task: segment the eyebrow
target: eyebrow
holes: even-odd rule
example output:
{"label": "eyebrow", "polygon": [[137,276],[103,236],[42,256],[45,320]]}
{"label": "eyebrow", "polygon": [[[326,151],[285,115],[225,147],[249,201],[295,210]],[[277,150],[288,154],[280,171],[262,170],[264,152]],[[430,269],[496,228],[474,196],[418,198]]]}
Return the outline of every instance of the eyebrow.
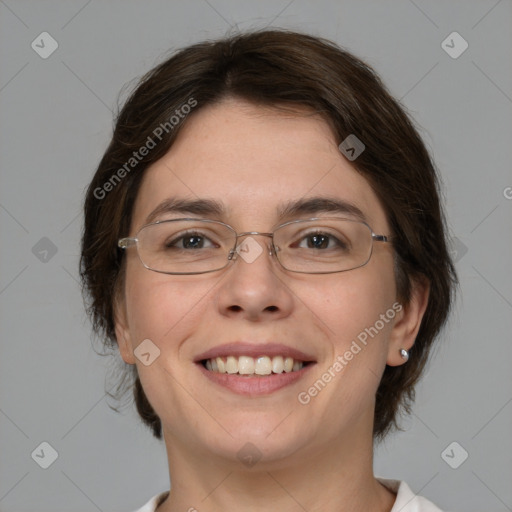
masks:
{"label": "eyebrow", "polygon": [[366,217],[360,208],[348,201],[335,198],[323,197],[311,197],[302,199],[291,201],[278,208],[278,214],[281,219],[305,215],[315,215],[321,213],[330,213],[348,215],[362,221],[366,222]]}
{"label": "eyebrow", "polygon": [[146,219],[146,223],[154,222],[157,218],[164,214],[168,213],[187,214],[208,217],[221,217],[225,210],[221,202],[210,199],[198,199],[194,200],[175,198],[171,197],[164,200],[150,213]]}
{"label": "eyebrow", "polygon": [[[280,220],[307,215],[309,216],[321,213],[328,213],[348,215],[362,221],[366,222],[367,219],[362,210],[352,203],[341,199],[319,196],[293,200],[278,206],[277,213]],[[150,213],[146,219],[146,223],[150,223],[156,221],[158,217],[164,214],[171,213],[183,215],[188,215],[201,216],[206,218],[213,217],[220,219],[225,215],[226,210],[222,203],[218,201],[210,199],[184,199],[172,197],[164,200]]]}

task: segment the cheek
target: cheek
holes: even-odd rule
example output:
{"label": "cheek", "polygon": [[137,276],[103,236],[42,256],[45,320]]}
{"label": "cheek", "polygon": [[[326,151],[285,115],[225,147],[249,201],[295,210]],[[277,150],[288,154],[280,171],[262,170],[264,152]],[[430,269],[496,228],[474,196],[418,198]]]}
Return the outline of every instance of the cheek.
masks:
{"label": "cheek", "polygon": [[382,260],[380,265],[370,265],[345,273],[330,278],[328,286],[318,281],[315,286],[308,286],[307,295],[316,306],[316,312],[326,327],[324,331],[328,339],[329,352],[323,366],[322,371],[326,371],[338,360],[335,372],[338,377],[336,380],[344,390],[343,394],[346,399],[345,391],[351,394],[365,393],[371,395],[370,388],[376,389],[387,360],[389,337],[394,324],[394,319],[397,313],[396,292],[392,263],[382,265]]}
{"label": "cheek", "polygon": [[[350,272],[338,274],[333,280],[332,276],[327,284],[320,282],[308,284],[307,296],[315,303],[331,333],[331,335],[342,340],[355,337],[360,332],[366,328],[372,326],[387,310],[391,308],[396,299],[396,289],[392,270],[383,271],[367,266]],[[390,322],[386,322],[387,329],[382,330],[388,331]]]}
{"label": "cheek", "polygon": [[393,306],[395,302],[395,287],[392,272],[389,279],[377,275],[369,269],[357,271],[340,275],[327,286],[309,287],[308,296],[316,305],[316,312],[327,327],[324,331],[328,339],[326,345],[329,349],[313,380],[308,383],[299,399],[313,402],[318,411],[328,410],[333,423],[333,430],[337,432],[340,424],[353,424],[373,410],[375,395],[386,364],[389,337],[397,311]]}
{"label": "cheek", "polygon": [[[211,283],[202,282],[189,276],[183,278],[156,273],[143,268],[128,269],[126,285],[127,313],[132,343],[134,347],[144,339],[149,338],[163,350],[172,350],[179,347],[179,340],[183,338],[191,326],[197,325],[197,319],[201,314],[207,302],[206,297],[211,287]],[[168,342],[173,340],[177,340],[176,345]]]}

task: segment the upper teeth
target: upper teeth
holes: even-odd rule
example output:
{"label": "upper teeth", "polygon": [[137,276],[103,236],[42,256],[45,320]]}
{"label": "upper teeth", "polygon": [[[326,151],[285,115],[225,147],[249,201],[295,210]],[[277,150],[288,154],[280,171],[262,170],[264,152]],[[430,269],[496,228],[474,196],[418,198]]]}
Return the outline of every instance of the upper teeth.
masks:
{"label": "upper teeth", "polygon": [[219,357],[206,360],[206,368],[211,371],[221,373],[249,375],[269,375],[272,373],[277,373],[297,371],[303,367],[303,361],[296,361],[291,357],[276,356],[272,358],[268,356],[262,356],[255,358],[247,356],[242,356],[238,357],[232,356],[226,357]]}

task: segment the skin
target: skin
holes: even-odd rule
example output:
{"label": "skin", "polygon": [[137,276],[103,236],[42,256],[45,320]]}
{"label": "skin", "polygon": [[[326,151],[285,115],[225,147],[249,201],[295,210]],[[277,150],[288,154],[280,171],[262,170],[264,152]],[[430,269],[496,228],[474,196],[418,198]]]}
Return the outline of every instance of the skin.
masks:
{"label": "skin", "polygon": [[[412,347],[428,300],[428,287],[416,283],[411,300],[325,388],[305,406],[296,399],[299,392],[307,390],[366,327],[372,326],[397,300],[391,244],[376,243],[369,264],[353,271],[324,275],[288,273],[266,251],[251,264],[240,259],[217,273],[187,276],[166,275],[145,269],[139,260],[135,248],[128,250],[124,296],[116,306],[116,334],[123,361],[136,365],[146,395],[162,422],[173,490],[158,512],[239,510],[333,511],[390,511],[396,496],[374,479],[372,433],[375,393],[385,366],[404,364],[398,349]],[[171,150],[147,170],[137,198],[129,237],[135,235],[155,206],[168,197],[217,199],[227,210],[220,220],[240,231],[270,232],[281,222],[275,211],[283,201],[315,196],[327,196],[350,201],[362,210],[375,233],[391,235],[385,211],[368,183],[338,150],[336,139],[325,121],[306,112],[293,115],[231,99],[192,113]],[[265,397],[240,396],[211,383],[197,368],[193,358],[205,350],[235,340],[284,343],[315,356],[317,363],[305,378]],[[150,366],[144,366],[132,352],[147,337],[160,348],[161,354]],[[263,457],[251,468],[241,463],[236,454],[248,441],[255,445]],[[256,241],[266,248],[269,238],[255,236]],[[180,217],[175,214],[163,214],[158,220]]]}

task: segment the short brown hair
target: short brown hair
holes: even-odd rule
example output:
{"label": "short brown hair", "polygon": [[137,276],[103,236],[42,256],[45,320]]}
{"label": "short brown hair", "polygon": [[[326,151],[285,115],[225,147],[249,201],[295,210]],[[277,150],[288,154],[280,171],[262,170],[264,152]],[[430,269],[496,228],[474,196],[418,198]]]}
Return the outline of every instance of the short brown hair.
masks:
{"label": "short brown hair", "polygon": [[[84,206],[85,219],[80,268],[84,292],[96,333],[101,335],[106,347],[116,350],[114,304],[123,280],[123,252],[118,249],[117,240],[129,232],[133,207],[145,169],[168,151],[186,120],[181,118],[162,134],[158,144],[130,168],[126,164],[154,133],[156,127],[164,125],[193,99],[197,104],[195,111],[229,97],[240,98],[261,106],[298,108],[306,107],[322,116],[329,124],[340,144],[349,134],[355,134],[365,144],[365,150],[352,164],[365,177],[383,204],[394,236],[395,270],[399,299],[407,305],[413,280],[426,279],[430,285],[430,295],[426,311],[409,360],[404,366],[386,367],[376,395],[374,438],[381,438],[396,424],[399,408],[409,413],[414,397],[414,388],[425,366],[432,343],[447,319],[457,278],[448,250],[444,216],[440,202],[437,172],[423,142],[405,110],[388,92],[375,72],[361,60],[327,40],[284,30],[264,30],[234,35],[217,41],[199,43],[183,49],[145,75],[118,115],[112,139],[88,188]],[[162,427],[142,388],[135,366],[127,365],[116,393],[117,398],[132,386],[138,413],[156,437],[161,439]]]}

